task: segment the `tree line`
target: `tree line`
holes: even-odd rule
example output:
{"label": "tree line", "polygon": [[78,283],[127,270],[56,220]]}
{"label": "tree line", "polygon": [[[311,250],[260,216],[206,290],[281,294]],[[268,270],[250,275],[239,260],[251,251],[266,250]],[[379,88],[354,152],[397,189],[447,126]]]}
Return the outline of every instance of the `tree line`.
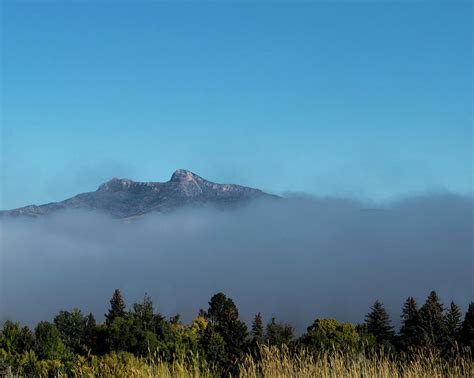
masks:
{"label": "tree line", "polygon": [[474,302],[470,303],[463,317],[460,307],[453,302],[446,308],[433,290],[420,308],[413,297],[406,298],[401,311],[401,329],[396,333],[389,315],[381,302],[376,300],[361,324],[344,323],[333,319],[316,319],[301,336],[295,338],[294,329],[291,324],[278,322],[274,317],[265,325],[260,313],[256,314],[250,328],[240,319],[238,310],[233,300],[222,293],[215,294],[209,301],[207,310],[202,309],[189,325],[184,324],[178,315],[167,318],[155,310],[151,298],[145,294],[143,301],[136,303],[128,310],[120,290],[116,289],[110,300],[110,306],[103,323],[98,324],[92,313],[86,315],[76,308],[69,311],[60,311],[54,318],[53,322],[42,321],[33,329],[8,320],[4,324],[0,334],[0,362],[14,368],[25,359],[69,361],[79,356],[104,355],[113,352],[128,352],[138,356],[148,356],[152,353],[158,353],[163,360],[171,361],[178,356],[185,358],[198,356],[207,364],[227,373],[233,373],[232,369],[249,353],[258,360],[261,345],[286,347],[294,351],[304,348],[310,352],[316,353],[334,350],[352,353],[376,353],[381,350],[398,355],[414,353],[423,350],[438,353],[447,359],[456,357],[460,350],[470,353],[474,350]]}

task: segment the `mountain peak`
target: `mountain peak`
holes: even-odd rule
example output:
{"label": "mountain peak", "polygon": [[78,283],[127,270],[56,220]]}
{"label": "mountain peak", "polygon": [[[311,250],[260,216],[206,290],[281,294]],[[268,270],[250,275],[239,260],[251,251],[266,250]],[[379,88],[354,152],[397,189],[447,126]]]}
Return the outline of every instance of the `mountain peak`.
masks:
{"label": "mountain peak", "polygon": [[200,180],[204,180],[202,178],[190,171],[183,169],[177,169],[172,175],[170,181],[173,182],[188,182]]}
{"label": "mountain peak", "polygon": [[99,186],[95,192],[82,193],[62,201],[38,206],[31,206],[5,211],[0,211],[0,216],[30,216],[35,217],[66,209],[77,209],[98,211],[120,218],[133,217],[153,212],[167,212],[185,206],[200,206],[206,204],[227,208],[238,204],[242,204],[257,198],[278,198],[256,189],[232,184],[220,184],[208,181],[190,171],[183,169],[179,169],[174,172],[169,181],[165,182],[136,182],[129,179],[115,177]]}
{"label": "mountain peak", "polygon": [[97,191],[111,191],[113,192],[129,188],[134,182],[132,180],[128,179],[122,179],[115,177],[112,178],[112,179],[100,185]]}

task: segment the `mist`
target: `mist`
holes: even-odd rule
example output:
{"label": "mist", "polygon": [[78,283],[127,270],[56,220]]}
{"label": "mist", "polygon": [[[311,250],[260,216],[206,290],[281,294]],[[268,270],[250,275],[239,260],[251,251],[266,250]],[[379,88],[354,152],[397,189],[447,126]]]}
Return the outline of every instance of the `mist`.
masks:
{"label": "mist", "polygon": [[402,304],[407,296],[414,296],[421,306],[430,290],[437,291],[446,306],[452,299],[464,309],[473,298],[473,198],[446,194],[407,198],[388,204],[370,207],[359,201],[334,198],[288,198],[276,201],[259,201],[242,208],[224,211],[210,208],[186,209],[167,214],[153,214],[129,221],[113,219],[97,213],[66,212],[35,219],[4,219],[0,221],[0,274],[0,320],[10,319],[34,326],[39,320],[51,320],[60,310],[78,307],[102,320],[114,288],[120,288],[129,306],[142,299],[145,292],[151,296],[157,310],[167,316],[179,313],[185,322],[189,322],[215,293],[222,291],[233,299],[245,321],[250,322],[256,312],[261,312],[266,321],[274,315],[280,321],[289,322],[301,333],[316,318],[332,317],[342,321],[362,322],[375,298],[383,301],[397,326]]}

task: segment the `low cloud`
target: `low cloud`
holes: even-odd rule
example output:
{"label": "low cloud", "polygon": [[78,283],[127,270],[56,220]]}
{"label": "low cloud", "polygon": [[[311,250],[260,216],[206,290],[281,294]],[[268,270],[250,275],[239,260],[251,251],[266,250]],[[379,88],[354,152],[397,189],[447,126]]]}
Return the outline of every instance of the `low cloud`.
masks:
{"label": "low cloud", "polygon": [[93,213],[69,212],[36,219],[5,219],[1,221],[0,320],[8,318],[32,325],[42,319],[52,319],[59,310],[79,307],[85,312],[92,311],[99,320],[107,310],[110,297],[115,287],[122,290],[129,305],[143,298],[145,292],[151,295],[158,310],[166,315],[180,313],[185,321],[190,321],[216,292],[222,291],[234,299],[244,320],[249,321],[258,310],[268,319],[272,316],[293,324],[300,333],[317,317],[334,317],[342,321],[362,322],[369,307],[376,298],[383,300],[397,325],[402,302],[410,294],[422,303],[430,290],[436,290],[446,304],[452,299],[464,307],[473,299],[473,198],[452,195],[434,195],[405,199],[386,205],[369,208],[361,202],[332,198],[293,198],[276,201],[260,201],[243,208],[225,211],[208,208],[187,209],[168,214],[155,214],[128,222]]}

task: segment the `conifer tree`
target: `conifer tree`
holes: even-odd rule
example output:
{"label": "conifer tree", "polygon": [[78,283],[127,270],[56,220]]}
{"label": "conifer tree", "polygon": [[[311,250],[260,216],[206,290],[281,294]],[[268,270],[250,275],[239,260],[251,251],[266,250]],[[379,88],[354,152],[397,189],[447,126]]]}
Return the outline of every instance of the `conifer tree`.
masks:
{"label": "conifer tree", "polygon": [[413,297],[408,297],[405,302],[403,306],[402,313],[401,317],[402,323],[400,331],[400,343],[402,348],[406,350],[419,344],[419,315],[416,302]]}
{"label": "conifer tree", "polygon": [[278,343],[278,334],[279,329],[275,317],[272,317],[269,323],[267,324],[265,332],[265,341],[270,345],[277,345]]}
{"label": "conifer tree", "polygon": [[446,339],[447,344],[447,348],[451,348],[455,346],[460,340],[460,335],[462,320],[462,316],[460,307],[452,301],[445,317],[445,322],[447,341]]}
{"label": "conifer tree", "polygon": [[443,348],[446,340],[446,330],[443,313],[444,312],[444,308],[438,297],[436,292],[432,290],[425,303],[421,308],[419,312],[420,318],[420,322],[421,340],[423,345],[429,348]]}
{"label": "conifer tree", "polygon": [[276,345],[289,344],[294,337],[293,332],[293,327],[289,324],[282,324],[275,321],[277,320],[273,317],[266,327],[265,337],[265,341],[270,345]]}
{"label": "conifer tree", "polygon": [[125,310],[126,308],[124,300],[119,289],[115,289],[115,290],[112,297],[110,301],[111,306],[108,313],[106,315],[105,313],[106,322],[107,324],[111,324],[114,320],[115,319],[119,317],[125,318],[126,316],[126,312]]}
{"label": "conifer tree", "polygon": [[86,317],[86,321],[84,333],[84,342],[86,350],[86,351],[90,351],[94,346],[95,342],[94,338],[95,338],[96,325],[96,321],[94,316],[92,313],[88,313],[90,314]]}
{"label": "conifer tree", "polygon": [[393,328],[391,324],[390,318],[383,305],[379,300],[376,300],[371,308],[371,312],[367,314],[366,319],[367,329],[368,333],[374,335],[376,339],[379,344],[389,344],[392,340],[394,335]]}
{"label": "conifer tree", "polygon": [[469,304],[468,310],[465,315],[462,325],[461,332],[461,340],[463,345],[470,347],[474,354],[474,301]]}
{"label": "conifer tree", "polygon": [[209,322],[208,326],[214,331],[221,335],[224,342],[226,352],[227,364],[233,365],[245,352],[247,340],[247,326],[239,318],[239,313],[236,306],[231,298],[227,298],[224,293],[218,293],[213,296],[209,303],[209,308],[207,312],[207,318]]}
{"label": "conifer tree", "polygon": [[264,331],[262,318],[260,312],[258,312],[255,316],[252,325],[252,330],[251,334],[252,334],[253,341],[259,343],[263,342]]}

